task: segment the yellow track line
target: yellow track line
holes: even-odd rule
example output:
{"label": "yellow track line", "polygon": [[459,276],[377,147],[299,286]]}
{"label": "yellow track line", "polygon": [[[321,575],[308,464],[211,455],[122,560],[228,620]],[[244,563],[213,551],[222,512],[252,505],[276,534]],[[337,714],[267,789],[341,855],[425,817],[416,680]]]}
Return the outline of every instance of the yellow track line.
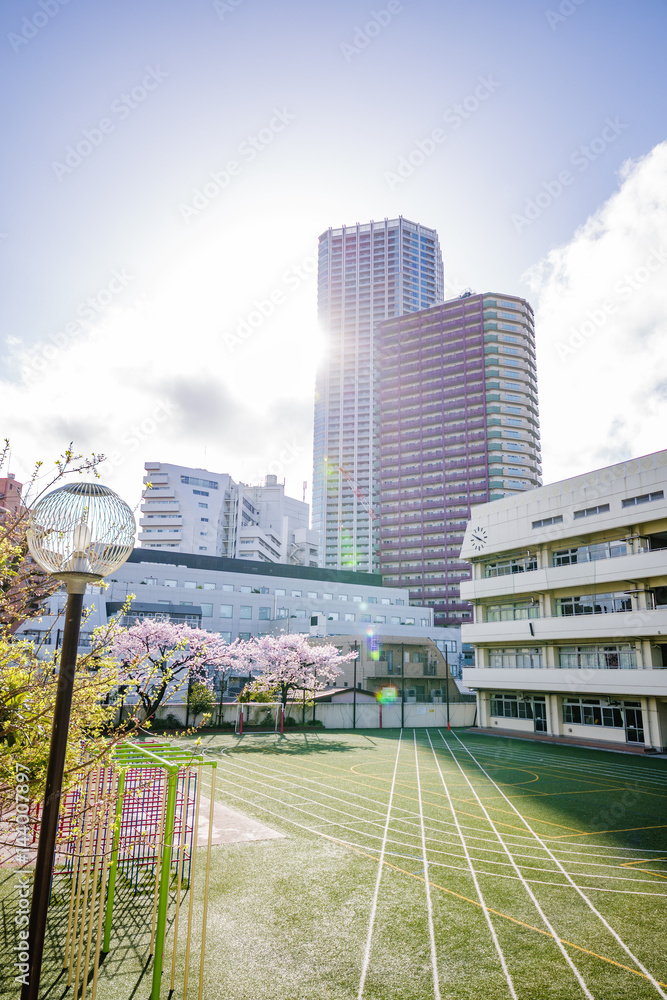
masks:
{"label": "yellow track line", "polygon": [[[650,981],[648,977],[641,971],[625,965],[607,957],[578,945],[565,939],[559,938],[561,942],[566,945]],[[529,924],[503,912],[487,907],[489,912],[549,938],[554,937],[547,931]],[[481,909],[481,904],[477,901],[456,892],[429,879],[429,885]],[[338,843],[360,855],[376,861],[377,857],[358,848],[351,846],[344,841],[332,836],[314,831],[319,836]],[[411,878],[424,882],[425,878],[384,860],[384,865]],[[659,985],[667,988],[667,983],[658,981]]]}
{"label": "yellow track line", "polygon": [[628,862],[622,863],[622,867],[628,867],[633,865],[649,863],[658,861],[667,860],[667,857],[662,857],[660,858],[644,859]]}
{"label": "yellow track line", "polygon": [[[606,833],[627,832],[635,830],[661,828],[661,825],[632,828],[626,828],[619,830],[611,830],[586,832],[563,824],[555,823],[537,817],[527,816],[528,819],[540,824],[558,827],[570,831],[577,836],[589,836]],[[334,765],[327,764],[323,762],[317,762],[323,767],[329,768],[338,772],[343,772],[340,778],[364,789],[366,786],[363,782],[357,781],[347,777],[347,772],[352,770],[357,765],[353,765],[347,769]],[[524,832],[524,828],[501,820],[496,820],[499,824],[512,830]],[[298,770],[306,771],[309,775],[313,774],[312,769],[293,761],[293,767]],[[568,834],[554,835],[543,834],[544,838],[556,840],[569,836],[569,832]],[[500,813],[508,813],[511,811],[498,805],[487,806]],[[387,783],[387,779],[377,775],[362,775],[364,777]],[[411,796],[404,794],[396,793],[396,798],[406,799],[411,802],[417,802]],[[473,819],[481,818],[475,814],[460,809],[461,814]],[[414,786],[406,782],[396,782],[399,786],[412,789]],[[434,795],[439,798],[444,798],[444,794],[433,791],[429,793]],[[581,794],[585,791],[596,792],[602,790],[598,788],[570,794]],[[318,777],[323,778],[329,777],[324,773],[314,772]],[[591,782],[594,779],[580,779],[576,778],[572,780]],[[469,801],[470,800],[454,798],[454,802]],[[538,795],[542,793],[526,793],[529,795]],[[605,789],[614,791],[618,789]],[[645,792],[645,794],[658,794]],[[565,793],[553,793],[554,794],[567,794]],[[545,796],[551,793],[543,793]],[[360,773],[358,777],[363,777]],[[514,787],[523,787],[521,786],[511,786]],[[566,775],[562,777],[570,777]]]}
{"label": "yellow track line", "polygon": [[[643,826],[632,828],[627,828],[604,830],[598,830],[587,832],[578,831],[576,835],[583,836],[592,836],[610,833],[629,832],[652,829],[658,829],[667,827],[667,824],[657,824],[659,825]],[[562,835],[550,837],[546,839],[561,839],[569,834],[564,834]]]}
{"label": "yellow track line", "polygon": [[[569,941],[565,939],[559,938],[561,943],[600,960],[650,981],[649,977],[643,972]],[[353,846],[341,839],[310,828],[310,832],[323,839],[339,844],[347,849],[377,862],[377,856]],[[549,932],[529,924],[501,911],[488,907],[487,911],[518,925],[553,939],[553,935]],[[429,879],[429,885],[445,893],[468,903],[481,909],[481,904],[477,901],[454,891]],[[383,859],[383,864],[389,868],[416,880],[426,882],[425,877],[409,871]],[[667,983],[657,981],[660,986],[667,988]]]}
{"label": "yellow track line", "polygon": [[[599,775],[594,778],[587,778],[575,776],[570,771],[557,771],[558,764],[553,765],[544,765],[546,769],[542,777],[560,779],[588,784],[595,783],[600,783],[617,784],[618,780],[624,779],[611,777],[607,778],[603,776]],[[339,765],[328,764],[320,760],[319,764],[324,767],[339,771],[347,770]],[[645,794],[652,794],[658,797],[667,797],[664,793],[646,791]],[[500,762],[487,765],[496,767],[513,766],[517,765],[506,765]],[[360,744],[359,749],[363,749],[363,744]],[[653,789],[661,786],[653,785]],[[645,792],[641,788],[640,791]]]}
{"label": "yellow track line", "polygon": [[[653,859],[647,859],[623,863],[620,867],[629,867],[633,865],[652,863],[656,861],[667,860],[667,858],[657,858]],[[663,879],[667,879],[667,875],[663,873],[650,869],[637,869],[640,871],[653,874]]]}
{"label": "yellow track line", "polygon": [[[324,764],[324,766],[343,773],[339,776],[344,780],[367,790],[367,783],[347,777],[347,769],[339,768],[337,766]],[[582,833],[577,828],[573,828],[564,824],[556,823],[538,818],[529,816],[534,822],[556,827],[577,833]],[[498,819],[498,823],[510,829],[524,833],[524,828]],[[312,769],[293,762],[293,769],[305,771],[309,776],[313,774]],[[386,783],[389,779],[374,775],[358,775],[359,778],[363,777]],[[416,804],[416,800],[407,794],[396,793],[395,797],[405,799]],[[461,814],[473,819],[480,819],[477,814],[461,810]],[[499,805],[489,806],[502,813],[509,813],[509,810]],[[401,787],[413,789],[415,786],[406,782],[396,782]],[[441,793],[434,791],[428,791],[432,795],[443,800],[447,798]],[[468,802],[468,799],[453,798],[455,802]],[[325,778],[330,776],[315,772],[318,777]]]}

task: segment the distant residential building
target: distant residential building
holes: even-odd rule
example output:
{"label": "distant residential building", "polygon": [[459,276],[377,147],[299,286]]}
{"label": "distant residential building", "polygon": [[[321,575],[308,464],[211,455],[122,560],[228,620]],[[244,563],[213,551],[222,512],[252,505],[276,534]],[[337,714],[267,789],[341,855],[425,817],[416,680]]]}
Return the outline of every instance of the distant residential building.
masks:
{"label": "distant residential building", "polygon": [[376,330],[379,321],[427,307],[443,299],[443,266],[436,230],[399,218],[326,230],[319,239],[318,288],[318,313],[325,340],[325,359],[317,374],[314,431],[313,526],[321,535],[321,566],[367,572],[377,570],[377,524],[376,520],[374,378],[377,359]]}
{"label": "distant residential building", "polygon": [[313,566],[318,565],[318,535],[309,528],[309,505],[285,495],[284,484],[279,484],[275,475],[267,475],[264,486],[250,486],[236,482],[228,475],[158,462],[146,462],[139,537],[142,548],[271,562]]}
{"label": "distant residential building", "polygon": [[533,313],[528,302],[515,296],[467,293],[463,296],[412,314],[390,319],[380,325],[378,339],[378,415],[379,547],[380,569],[387,585],[409,588],[411,602],[433,606],[437,624],[457,624],[470,618],[470,607],[461,599],[460,584],[470,573],[459,552],[472,505],[533,489],[541,483],[540,447]]}
{"label": "distant residential building", "polygon": [[462,626],[462,640],[475,646],[475,667],[463,668],[463,682],[477,691],[479,725],[488,728],[635,745],[663,749],[667,745],[667,451],[661,451],[474,508],[460,554],[472,563],[472,579],[462,585],[462,597],[474,605],[474,623]]}
{"label": "distant residential building", "polygon": [[14,474],[9,473],[4,477],[0,477],[0,522],[7,513],[14,515],[19,513],[21,509],[21,493],[23,485],[16,480]]}
{"label": "distant residential building", "polygon": [[27,524],[27,509],[23,505],[22,494],[23,484],[18,482],[13,473],[9,473],[0,479],[0,525],[6,525],[5,531],[10,542],[23,549],[24,555],[17,570],[16,575],[6,582],[3,604],[3,623],[8,629],[10,633],[14,633],[26,619],[26,615],[35,618],[43,608],[45,599],[54,586],[52,581],[41,569],[28,551],[25,540],[25,531]]}

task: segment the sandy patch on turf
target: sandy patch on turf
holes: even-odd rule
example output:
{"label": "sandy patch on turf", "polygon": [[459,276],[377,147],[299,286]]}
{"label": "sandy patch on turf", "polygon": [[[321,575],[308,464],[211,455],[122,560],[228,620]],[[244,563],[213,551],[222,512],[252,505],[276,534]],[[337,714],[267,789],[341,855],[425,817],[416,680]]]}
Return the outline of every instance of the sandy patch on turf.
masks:
{"label": "sandy patch on turf", "polygon": [[[241,813],[215,802],[214,806],[212,844],[225,844],[284,838],[285,834],[280,833]],[[202,794],[200,806],[197,846],[206,846],[208,842],[209,816],[209,800]]]}

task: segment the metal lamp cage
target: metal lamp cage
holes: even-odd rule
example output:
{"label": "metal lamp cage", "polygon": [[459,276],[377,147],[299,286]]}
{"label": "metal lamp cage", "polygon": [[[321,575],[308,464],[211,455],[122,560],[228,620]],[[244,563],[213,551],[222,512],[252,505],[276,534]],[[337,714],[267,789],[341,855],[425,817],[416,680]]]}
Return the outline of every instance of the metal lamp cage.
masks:
{"label": "metal lamp cage", "polygon": [[72,483],[56,489],[40,500],[31,513],[27,534],[28,545],[33,558],[47,573],[59,577],[77,576],[89,579],[98,579],[107,576],[125,562],[133,548],[136,526],[132,510],[113,490],[96,483]]}

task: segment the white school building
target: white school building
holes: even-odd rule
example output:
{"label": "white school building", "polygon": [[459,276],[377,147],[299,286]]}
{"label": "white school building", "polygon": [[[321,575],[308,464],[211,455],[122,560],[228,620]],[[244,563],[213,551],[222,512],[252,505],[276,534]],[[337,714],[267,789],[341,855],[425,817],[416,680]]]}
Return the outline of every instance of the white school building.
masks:
{"label": "white school building", "polygon": [[463,669],[464,683],[478,694],[478,725],[484,728],[608,742],[662,750],[667,746],[667,453],[662,451],[473,508],[460,555],[472,563],[472,579],[461,584],[461,596],[473,604],[474,621],[462,628],[462,640],[475,646],[475,666]]}

